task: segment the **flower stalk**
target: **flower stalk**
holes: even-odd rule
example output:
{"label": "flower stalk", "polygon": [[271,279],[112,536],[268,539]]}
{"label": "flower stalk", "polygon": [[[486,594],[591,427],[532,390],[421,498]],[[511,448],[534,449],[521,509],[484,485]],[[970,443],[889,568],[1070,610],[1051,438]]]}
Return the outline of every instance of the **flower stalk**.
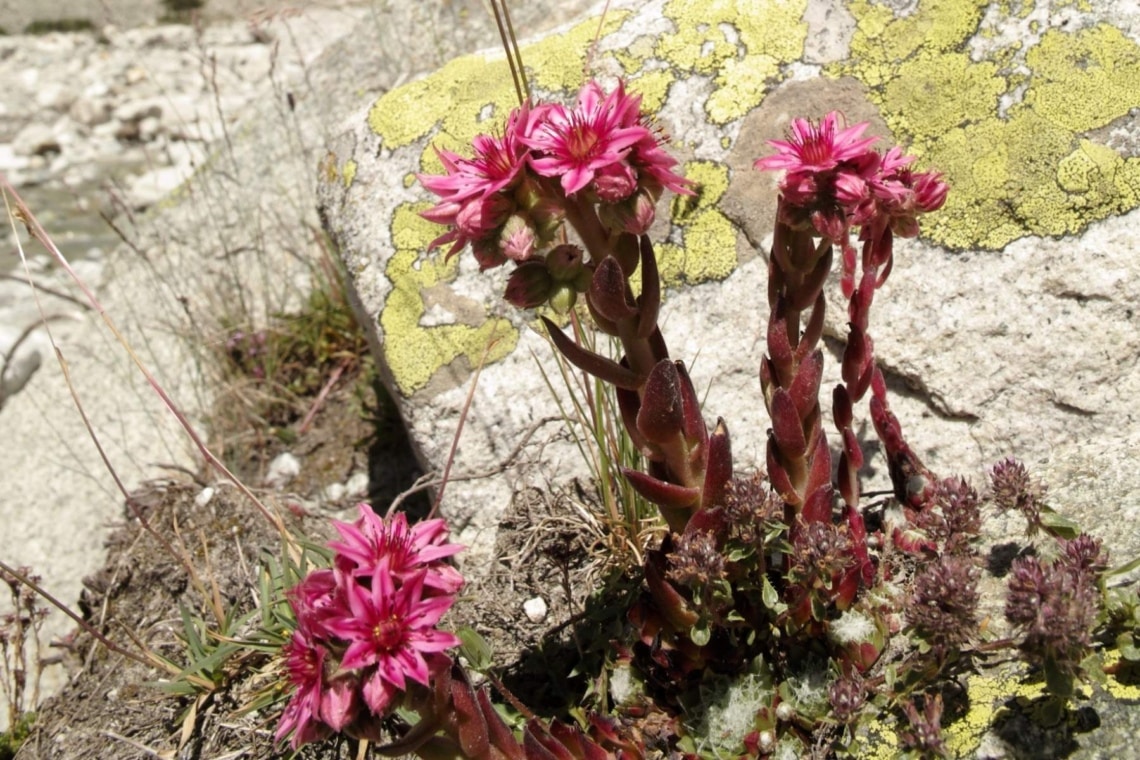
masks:
{"label": "flower stalk", "polygon": [[[505,296],[513,304],[526,309],[548,304],[563,313],[582,296],[598,329],[620,340],[624,356],[617,363],[580,346],[551,320],[542,318],[555,347],[575,366],[616,387],[623,421],[636,447],[649,463],[647,472],[624,471],[633,489],[658,506],[671,531],[682,532],[694,512],[718,503],[732,470],[728,432],[722,419],[710,434],[702,416],[696,392],[683,364],[671,358],[657,324],[662,290],[655,253],[646,233],[654,220],[656,203],[665,189],[691,195],[690,182],[671,171],[676,161],[663,150],[664,135],[640,109],[640,96],[626,94],[623,84],[607,95],[595,81],[585,84],[573,109],[557,104],[526,105],[512,112],[503,135],[476,137],[471,160],[440,150],[446,175],[419,177],[441,200],[423,216],[451,227],[432,246],[452,243],[448,256],[470,243],[482,267],[489,268],[512,260],[516,262]],[[561,223],[572,228],[583,247],[555,241]],[[639,276],[640,295],[635,297],[631,278]]]}

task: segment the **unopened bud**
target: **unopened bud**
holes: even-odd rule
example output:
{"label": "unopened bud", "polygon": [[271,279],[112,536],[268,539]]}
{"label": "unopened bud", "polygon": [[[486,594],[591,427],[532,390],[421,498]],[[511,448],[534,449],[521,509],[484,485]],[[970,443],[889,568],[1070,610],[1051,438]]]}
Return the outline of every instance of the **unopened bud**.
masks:
{"label": "unopened bud", "polygon": [[498,237],[492,236],[474,240],[471,244],[473,252],[481,270],[485,270],[502,265],[507,260],[500,249]]}
{"label": "unopened bud", "polygon": [[555,285],[543,261],[531,260],[519,264],[509,277],[504,297],[511,304],[519,308],[535,308],[545,303],[552,295]]}
{"label": "unopened bud", "polygon": [[565,215],[562,206],[558,203],[549,199],[544,199],[529,210],[529,216],[538,236],[539,240],[545,243],[552,241],[564,222]]}
{"label": "unopened bud", "polygon": [[562,244],[551,250],[546,257],[547,267],[552,278],[558,283],[574,283],[579,279],[584,267],[584,258],[582,250],[577,246],[569,244]]}
{"label": "unopened bud", "polygon": [[577,298],[577,292],[573,286],[564,284],[556,286],[554,294],[549,299],[550,306],[559,314],[566,314],[575,306]]}
{"label": "unopened bud", "polygon": [[536,231],[525,216],[516,212],[508,218],[499,235],[501,252],[508,258],[517,261],[525,261],[533,257],[536,249]]}
{"label": "unopened bud", "polygon": [[774,735],[771,731],[765,730],[759,733],[757,740],[757,745],[761,752],[768,753],[772,751],[775,747],[776,740]]}
{"label": "unopened bud", "polygon": [[593,188],[599,200],[608,204],[618,203],[627,199],[633,193],[637,186],[637,179],[633,169],[623,162],[608,165],[597,172],[593,181]]}
{"label": "unopened bud", "polygon": [[620,203],[609,204],[605,203],[599,205],[598,214],[603,223],[615,231],[629,233],[635,235],[641,235],[648,231],[655,218],[655,202],[650,193],[642,190]]}

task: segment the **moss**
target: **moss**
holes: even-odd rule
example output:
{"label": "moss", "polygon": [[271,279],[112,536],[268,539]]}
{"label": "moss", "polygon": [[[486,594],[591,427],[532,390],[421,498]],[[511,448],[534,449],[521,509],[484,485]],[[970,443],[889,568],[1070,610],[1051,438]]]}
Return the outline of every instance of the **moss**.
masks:
{"label": "moss", "polygon": [[28,712],[22,714],[8,732],[0,732],[0,760],[12,760],[22,744],[29,736],[36,717],[35,713]]}
{"label": "moss", "polygon": [[165,11],[159,20],[168,23],[188,23],[205,5],[205,0],[161,0]]}
{"label": "moss", "polygon": [[25,26],[24,33],[30,35],[41,35],[58,32],[69,33],[94,30],[94,25],[88,18],[63,18],[55,20],[35,20]]}

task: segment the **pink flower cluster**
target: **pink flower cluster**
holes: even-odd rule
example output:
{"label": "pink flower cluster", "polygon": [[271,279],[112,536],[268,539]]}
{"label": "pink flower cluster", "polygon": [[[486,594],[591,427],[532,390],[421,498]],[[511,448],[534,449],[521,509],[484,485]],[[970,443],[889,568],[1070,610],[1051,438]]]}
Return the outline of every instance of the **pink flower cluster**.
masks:
{"label": "pink flower cluster", "polygon": [[889,225],[894,234],[901,237],[912,237],[918,234],[916,215],[940,208],[945,201],[948,189],[940,174],[915,172],[909,166],[916,160],[895,147],[882,155],[870,147],[878,138],[862,136],[869,124],[863,123],[840,129],[840,115],[832,111],[816,123],[803,119],[793,119],[788,141],[768,141],[777,153],[754,162],[757,169],[786,171],[779,188],[786,204],[781,207],[782,221],[794,228],[813,227],[818,234],[846,248],[848,231],[852,224],[866,228],[881,224]]}
{"label": "pink flower cluster", "polygon": [[671,171],[676,162],[662,147],[665,138],[640,111],[641,96],[627,94],[621,82],[609,96],[593,80],[582,87],[573,110],[558,104],[526,105],[511,112],[502,136],[479,135],[473,142],[474,157],[467,159],[449,151],[436,150],[447,173],[440,175],[419,175],[422,184],[441,198],[423,217],[451,228],[432,243],[432,248],[450,243],[449,257],[470,243],[482,269],[491,268],[512,260],[519,262],[531,260],[555,242],[555,234],[567,216],[596,206],[599,219],[616,232],[644,233],[653,221],[655,203],[665,188],[687,194],[689,182]]}
{"label": "pink flower cluster", "polygon": [[442,561],[464,548],[448,541],[448,528],[442,519],[427,520],[410,526],[402,513],[385,522],[366,504],[360,504],[360,518],[356,522],[335,524],[342,540],[329,543],[335,553],[333,568],[312,571],[289,595],[298,626],[284,649],[289,680],[296,689],[281,718],[276,735],[279,741],[291,734],[294,748],[341,731],[364,737],[375,736],[375,718],[391,712],[410,680],[428,686],[431,669],[429,659],[460,642],[455,635],[435,629],[465,581],[457,570]]}

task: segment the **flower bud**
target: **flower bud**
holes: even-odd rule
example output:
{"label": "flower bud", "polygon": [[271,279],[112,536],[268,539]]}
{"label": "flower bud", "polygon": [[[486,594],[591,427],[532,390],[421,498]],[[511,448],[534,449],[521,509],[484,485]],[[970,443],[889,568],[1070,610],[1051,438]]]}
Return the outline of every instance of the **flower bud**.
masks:
{"label": "flower bud", "polygon": [[524,214],[515,213],[509,217],[499,234],[500,248],[502,252],[506,257],[515,261],[525,261],[533,257],[536,249],[537,238],[535,229]]}
{"label": "flower bud", "polygon": [[537,233],[539,240],[546,244],[552,241],[564,222],[565,214],[561,205],[553,200],[549,199],[544,199],[529,210],[530,220]]}
{"label": "flower bud", "polygon": [[566,314],[573,308],[576,303],[577,297],[577,292],[573,286],[563,284],[556,286],[553,295],[549,298],[550,305],[558,314]]}
{"label": "flower bud", "polygon": [[547,302],[554,293],[555,284],[546,267],[545,262],[538,260],[531,260],[519,264],[511,274],[503,297],[513,305],[519,308],[535,308]]}
{"label": "flower bud", "polygon": [[593,184],[593,189],[601,202],[611,204],[620,202],[630,197],[638,185],[636,175],[630,166],[623,161],[606,166],[596,172]]}
{"label": "flower bud", "polygon": [[472,249],[482,271],[499,266],[506,262],[506,258],[500,248],[498,238],[493,236],[473,240],[471,244]]}
{"label": "flower bud", "polygon": [[579,280],[584,268],[584,258],[582,250],[577,246],[569,244],[562,244],[551,250],[546,257],[547,268],[552,278],[558,283],[575,283]]}
{"label": "flower bud", "polygon": [[320,695],[320,714],[321,720],[337,732],[341,731],[356,719],[360,707],[360,703],[357,696],[359,687],[359,679],[353,675],[343,675],[330,680]]}
{"label": "flower bud", "polygon": [[935,172],[914,174],[914,187],[916,207],[923,212],[928,212],[936,210],[944,204],[948,191],[948,186],[941,179],[942,174]]}
{"label": "flower bud", "polygon": [[655,218],[655,203],[651,193],[641,190],[632,196],[619,203],[604,203],[598,206],[598,213],[602,222],[614,231],[640,235],[648,231]]}

